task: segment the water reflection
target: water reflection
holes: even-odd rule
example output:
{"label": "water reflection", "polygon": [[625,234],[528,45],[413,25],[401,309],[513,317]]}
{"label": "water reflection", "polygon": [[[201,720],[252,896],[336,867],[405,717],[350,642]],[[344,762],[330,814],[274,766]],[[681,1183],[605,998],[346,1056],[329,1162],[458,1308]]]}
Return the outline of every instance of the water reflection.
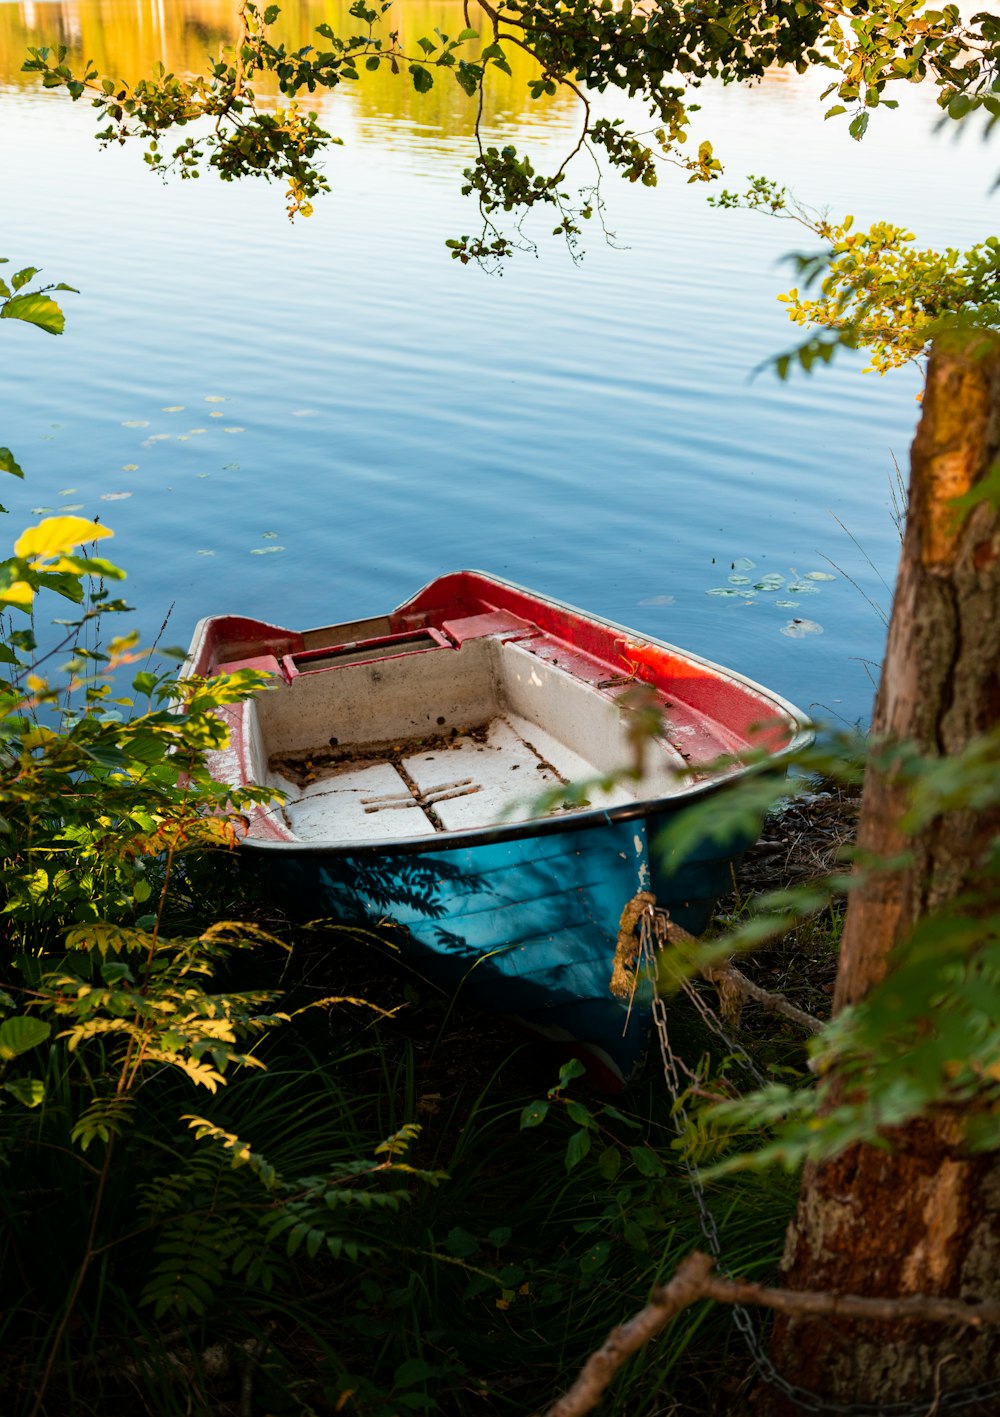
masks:
{"label": "water reflection", "polygon": [[[38,88],[37,76],[20,72],[28,48],[66,46],[71,64],[92,60],[100,73],[134,81],[148,74],[157,61],[180,73],[204,72],[207,56],[217,57],[221,46],[233,42],[236,6],[233,0],[93,0],[48,4],[24,0],[18,4],[0,4],[0,85]],[[428,95],[417,95],[405,66],[395,76],[386,64],[375,72],[363,72],[360,83],[346,85],[362,115],[394,118],[428,134],[438,130],[457,137],[473,133],[477,103],[462,91],[450,73],[435,71],[435,86]],[[435,28],[454,38],[466,27],[462,0],[397,0],[376,35],[397,31],[404,50],[419,54],[417,40],[422,36],[434,37]],[[314,42],[320,48],[324,42],[314,31],[325,20],[339,34],[358,34],[361,23],[349,16],[349,0],[286,0],[270,35],[275,42],[297,48]],[[568,95],[531,100],[526,81],[537,74],[537,66],[520,50],[509,54],[512,77],[494,69],[483,109],[487,121],[571,106]],[[302,104],[324,105],[327,96],[302,94]],[[462,52],[474,58],[484,42],[470,41]],[[260,93],[274,92],[274,86],[261,82]]]}

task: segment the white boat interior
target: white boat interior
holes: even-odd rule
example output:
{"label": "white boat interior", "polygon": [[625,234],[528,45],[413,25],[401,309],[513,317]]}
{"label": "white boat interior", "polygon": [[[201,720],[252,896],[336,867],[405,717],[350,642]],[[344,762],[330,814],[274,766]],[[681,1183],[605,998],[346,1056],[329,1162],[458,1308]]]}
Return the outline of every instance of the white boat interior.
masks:
{"label": "white boat interior", "polygon": [[531,637],[482,634],[464,639],[458,647],[433,642],[387,645],[382,653],[349,647],[309,652],[288,682],[279,682],[245,705],[243,751],[253,781],[282,790],[287,800],[272,809],[272,820],[294,839],[340,845],[426,837],[536,817],[547,810],[537,800],[547,791],[568,783],[588,783],[582,807],[609,807],[672,794],[688,786],[684,756],[666,740],[649,744],[642,778],[601,789],[593,780],[620,770],[632,760],[620,680],[612,687],[594,676],[576,674],[533,651]]}

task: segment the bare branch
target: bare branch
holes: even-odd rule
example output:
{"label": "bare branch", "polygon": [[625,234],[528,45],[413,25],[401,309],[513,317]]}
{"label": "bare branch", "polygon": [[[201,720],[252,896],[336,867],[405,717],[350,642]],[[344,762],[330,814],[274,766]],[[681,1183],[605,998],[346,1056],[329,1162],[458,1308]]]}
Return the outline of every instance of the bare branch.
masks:
{"label": "bare branch", "polygon": [[707,967],[702,970],[702,977],[716,985],[725,985],[769,1011],[784,1016],[811,1034],[817,1034],[823,1027],[822,1021],[791,1003],[783,994],[771,992],[758,985],[733,966],[727,965],[720,967]]}
{"label": "bare branch", "polygon": [[595,1407],[612,1379],[628,1358],[655,1337],[676,1314],[705,1296],[705,1287],[711,1278],[713,1262],[708,1256],[697,1251],[682,1261],[669,1283],[657,1289],[653,1299],[628,1322],[613,1329],[602,1346],[589,1357],[572,1387],[546,1412],[546,1417],[581,1417]]}
{"label": "bare branch", "polygon": [[[782,1015],[812,1034],[818,1033],[823,1026],[822,1021],[791,1003],[784,995],[766,990],[751,980],[731,964],[713,966],[707,965],[700,970],[702,977],[719,988],[727,988],[738,993],[769,1011]],[[609,985],[611,992],[622,998],[628,998],[634,985],[630,970],[634,970],[638,958],[635,931],[646,909],[656,909],[655,898],[650,892],[638,892],[626,905],[620,919],[612,976]],[[698,945],[697,939],[660,910],[658,920],[669,943],[688,947]]]}
{"label": "bare branch", "polygon": [[713,1273],[713,1259],[696,1251],[682,1261],[669,1283],[654,1290],[649,1303],[626,1323],[613,1329],[603,1345],[590,1356],[571,1388],[549,1408],[544,1417],[582,1417],[594,1409],[614,1376],[632,1354],[652,1339],[683,1309],[705,1298],[730,1305],[751,1305],[773,1309],[792,1317],[824,1317],[881,1321],[924,1321],[959,1324],[977,1328],[985,1324],[1000,1325],[1000,1301],[973,1304],[921,1295],[879,1298],[771,1288],[744,1281],[726,1279]]}

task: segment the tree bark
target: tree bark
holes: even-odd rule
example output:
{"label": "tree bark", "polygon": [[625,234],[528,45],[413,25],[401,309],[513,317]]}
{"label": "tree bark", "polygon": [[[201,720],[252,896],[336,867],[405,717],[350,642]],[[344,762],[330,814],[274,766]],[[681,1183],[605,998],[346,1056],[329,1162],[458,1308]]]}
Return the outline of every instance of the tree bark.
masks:
{"label": "tree bark", "polygon": [[[1000,341],[985,335],[975,341],[936,346],[930,360],[923,411],[912,449],[908,518],[872,734],[883,739],[914,742],[926,755],[949,755],[1000,723],[1000,509],[985,499],[961,520],[950,504],[987,477],[1000,450]],[[963,1144],[963,1115],[930,1115],[892,1133],[890,1151],[855,1145],[833,1160],[807,1168],[782,1267],[785,1286],[878,1296],[921,1293],[967,1300],[1000,1298],[1000,1157],[969,1154]],[[899,832],[905,790],[890,764],[866,777],[859,833],[861,850],[885,857],[909,851],[907,868],[875,874],[850,895],[834,1002],[835,1010],[858,1000],[891,969],[891,952],[919,918],[976,885],[986,844],[1000,829],[997,811],[950,812],[913,839]],[[1000,1339],[995,1331],[961,1335],[940,1325],[867,1324],[778,1319],[772,1337],[772,1358],[781,1376],[832,1401],[876,1403],[923,1400],[935,1412],[935,1397],[1000,1376]],[[774,1417],[802,1412],[775,1389],[760,1386],[753,1410]],[[963,1413],[997,1413],[1000,1400],[963,1407]]]}

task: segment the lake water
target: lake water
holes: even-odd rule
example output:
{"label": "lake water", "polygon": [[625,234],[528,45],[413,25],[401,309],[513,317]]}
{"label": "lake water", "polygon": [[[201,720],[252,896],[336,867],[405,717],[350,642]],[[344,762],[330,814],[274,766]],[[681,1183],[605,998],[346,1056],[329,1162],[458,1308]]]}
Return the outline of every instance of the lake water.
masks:
{"label": "lake water", "polygon": [[[97,514],[117,532],[107,551],[129,570],[128,594],[148,641],[173,605],[166,641],[185,644],[199,616],[237,610],[296,627],[383,611],[441,572],[469,565],[500,574],[736,667],[825,717],[866,718],[885,628],[869,599],[887,609],[899,542],[889,505],[894,456],[904,468],[918,411],[916,375],[862,376],[857,360],[784,383],[756,367],[800,338],[774,297],[793,282],[781,256],[816,244],[792,224],[707,208],[704,190],[667,169],[654,192],[608,177],[604,194],[618,250],[593,233],[579,266],[540,227],[540,257],[517,257],[501,278],[450,260],[444,239],[475,228],[475,213],[457,189],[470,156],[471,106],[455,87],[421,99],[391,76],[326,101],[325,124],[346,140],[327,159],[332,188],[310,220],[288,225],[281,190],[261,183],[159,182],[146,171],[138,149],[98,150],[92,112],[17,73],[25,46],[64,41],[131,77],[159,56],[176,68],[195,67],[229,21],[224,3],[0,3],[2,254],[81,288],[64,298],[68,333],[58,340],[11,321],[0,338],[0,437],[27,470],[25,485],[4,479],[13,532],[39,508]],[[877,115],[861,146],[821,114],[819,79],[775,76],[754,90],[706,90],[694,136],[711,136],[731,186],[760,171],[789,184],[809,204],[908,223],[924,244],[966,245],[989,234],[993,167],[978,140],[936,134],[932,96],[913,90],[899,113]],[[570,139],[575,113],[565,101],[533,108],[516,87],[498,93],[489,114],[494,134],[551,160]],[[407,33],[462,27],[460,4],[396,0]],[[771,573],[813,588],[721,597],[729,576]],[[305,39],[324,7],[298,3],[288,25]],[[796,617],[823,630],[794,639],[781,632]]]}

